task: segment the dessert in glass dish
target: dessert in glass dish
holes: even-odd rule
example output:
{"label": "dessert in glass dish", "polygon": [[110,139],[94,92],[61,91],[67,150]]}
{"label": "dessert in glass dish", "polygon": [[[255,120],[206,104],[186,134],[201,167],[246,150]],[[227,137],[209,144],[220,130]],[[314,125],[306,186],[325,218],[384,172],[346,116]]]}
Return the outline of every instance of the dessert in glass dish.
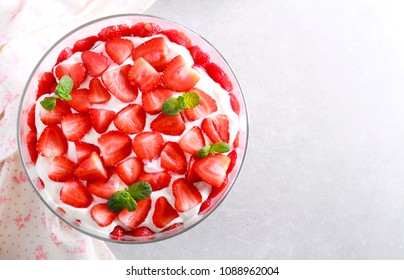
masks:
{"label": "dessert in glass dish", "polygon": [[138,243],[161,240],[185,231],[200,222],[219,205],[234,184],[245,155],[248,134],[246,108],[240,87],[232,71],[216,49],[205,40],[185,27],[159,18],[141,15],[117,15],[92,21],[72,31],[57,42],[40,60],[30,77],[21,100],[18,124],[18,137],[21,156],[29,179],[42,200],[58,217],[75,228],[93,237],[115,242]]}

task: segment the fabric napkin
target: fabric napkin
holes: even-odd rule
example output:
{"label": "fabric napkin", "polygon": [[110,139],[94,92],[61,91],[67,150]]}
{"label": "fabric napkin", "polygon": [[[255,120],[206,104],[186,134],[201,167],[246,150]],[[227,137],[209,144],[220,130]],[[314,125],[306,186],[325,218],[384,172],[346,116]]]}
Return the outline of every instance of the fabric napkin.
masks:
{"label": "fabric napkin", "polygon": [[50,212],[35,193],[24,172],[17,148],[16,131],[18,107],[25,84],[34,67],[46,50],[65,34],[71,30],[88,21],[104,16],[122,13],[140,13],[147,9],[155,0],[42,0],[29,1],[22,0],[18,1],[3,1],[0,7],[0,156],[0,259],[114,259],[113,255],[105,243],[87,236],[72,228],[60,220]]}

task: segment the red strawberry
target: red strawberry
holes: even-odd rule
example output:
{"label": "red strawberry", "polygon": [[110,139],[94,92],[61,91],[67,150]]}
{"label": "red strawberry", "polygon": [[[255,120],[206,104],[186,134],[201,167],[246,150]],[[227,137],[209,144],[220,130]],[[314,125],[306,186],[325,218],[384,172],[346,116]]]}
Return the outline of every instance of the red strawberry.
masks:
{"label": "red strawberry", "polygon": [[211,192],[206,200],[203,202],[202,203],[199,210],[199,213],[201,213],[207,209],[210,208],[211,205],[213,205],[214,199],[226,189],[226,185],[224,184],[223,183],[220,187],[212,188]]}
{"label": "red strawberry", "polygon": [[137,237],[149,237],[154,235],[155,233],[150,228],[146,227],[139,227],[135,229],[134,229],[131,235]]}
{"label": "red strawberry", "polygon": [[132,146],[133,151],[136,153],[137,157],[143,160],[151,161],[154,159],[159,157],[164,145],[164,140],[160,133],[154,132],[141,132],[134,138]]}
{"label": "red strawberry", "polygon": [[116,165],[116,172],[123,182],[128,186],[133,184],[138,181],[138,180],[140,176],[143,172],[143,164],[139,159],[135,157],[131,157],[131,158],[125,160]]}
{"label": "red strawberry", "polygon": [[212,97],[201,90],[197,89],[198,88],[194,88],[189,91],[196,92],[199,96],[200,100],[200,104],[197,106],[191,109],[185,109],[184,111],[185,115],[189,121],[194,121],[201,118],[205,117],[210,114],[217,111],[217,105],[216,101]]}
{"label": "red strawberry", "polygon": [[235,113],[239,115],[240,113],[240,106],[239,102],[237,98],[234,94],[230,92],[229,95],[230,99],[230,103],[232,108]]}
{"label": "red strawberry", "polygon": [[188,49],[194,61],[194,64],[197,66],[205,67],[210,61],[210,56],[205,52],[198,46],[194,45],[196,46],[193,46]]}
{"label": "red strawberry", "polygon": [[168,187],[171,181],[171,175],[166,171],[159,171],[161,172],[150,173],[146,173],[142,174],[139,178],[139,181],[143,181],[147,182],[151,185],[152,191],[157,191],[162,189]]}
{"label": "red strawberry", "polygon": [[98,109],[92,108],[90,111],[90,115],[92,123],[92,125],[95,131],[101,134],[105,132],[107,132],[106,131],[113,120],[115,116],[115,112],[110,110],[102,109]]}
{"label": "red strawberry", "polygon": [[95,44],[98,40],[98,37],[96,36],[90,36],[85,38],[77,40],[74,44],[73,47],[73,52],[84,52],[82,51],[90,50]]}
{"label": "red strawberry", "polygon": [[239,137],[240,131],[238,131],[235,138],[234,143],[233,141],[233,146],[234,148],[238,148],[239,146]]}
{"label": "red strawberry", "polygon": [[36,104],[33,104],[29,110],[27,116],[27,124],[31,131],[35,132],[37,131],[35,121],[35,114]]}
{"label": "red strawberry", "polygon": [[75,163],[64,156],[56,156],[50,165],[48,172],[48,177],[52,180],[58,182],[63,182],[73,178],[73,173],[75,169],[76,165]]}
{"label": "red strawberry", "polygon": [[90,51],[85,51],[81,53],[81,58],[86,68],[88,74],[93,77],[97,77],[101,75],[109,66],[109,61],[107,57],[100,53],[98,53]]}
{"label": "red strawberry", "polygon": [[132,212],[129,212],[126,208],[119,213],[118,217],[121,222],[126,226],[129,228],[134,229],[140,225],[146,218],[151,208],[151,202],[152,202],[150,197],[149,197],[144,200],[141,200],[137,202],[138,206],[136,210]]}
{"label": "red strawberry", "polygon": [[52,72],[43,72],[39,78],[38,80],[38,84],[36,96],[36,100],[38,100],[39,97],[45,94],[47,94],[53,92],[51,89],[56,82],[56,80]]}
{"label": "red strawberry", "polygon": [[140,105],[136,104],[130,104],[121,110],[117,113],[114,119],[114,123],[117,129],[127,134],[133,134],[141,132],[144,129],[146,120],[146,115],[143,109]]}
{"label": "red strawberry", "polygon": [[209,155],[204,158],[199,158],[195,161],[194,166],[194,170],[198,176],[204,181],[209,184],[213,187],[219,187],[225,182],[228,168],[230,164],[230,158],[222,154],[216,154],[214,155]]}
{"label": "red strawberry", "polygon": [[205,140],[201,130],[198,126],[195,126],[190,130],[183,136],[179,142],[179,145],[183,151],[192,154],[196,154],[199,150],[205,146]]}
{"label": "red strawberry", "polygon": [[93,199],[92,195],[88,192],[88,190],[84,187],[80,181],[76,180],[69,180],[65,182],[64,183],[60,191],[60,197],[61,201],[76,208],[86,208],[92,203]]}
{"label": "red strawberry", "polygon": [[54,124],[58,124],[62,122],[61,121],[64,115],[71,113],[71,110],[68,104],[64,101],[58,98],[56,100],[56,105],[54,109],[50,110],[46,110],[42,108],[41,107],[40,114],[40,118],[42,122],[46,125]]}
{"label": "red strawberry", "polygon": [[90,214],[93,219],[100,227],[104,227],[110,225],[113,221],[117,215],[117,213],[110,211],[106,203],[101,203],[93,206],[90,210]]}
{"label": "red strawberry", "polygon": [[202,202],[202,197],[200,193],[196,187],[192,183],[188,182],[185,178],[179,178],[173,182],[172,189],[173,194],[175,199],[175,209],[179,212],[184,212],[193,208]]}
{"label": "red strawberry", "polygon": [[84,113],[89,111],[91,107],[91,104],[88,98],[89,89],[81,88],[82,89],[72,90],[70,94],[72,98],[68,103],[72,108],[79,112],[80,112]]}
{"label": "red strawberry", "polygon": [[73,89],[78,89],[81,84],[84,80],[86,76],[86,69],[83,63],[79,62],[78,63],[70,64],[61,64],[56,66],[55,69],[55,74],[58,80],[59,80],[64,76],[69,76],[72,78],[73,82]]}
{"label": "red strawberry", "polygon": [[183,46],[187,48],[191,46],[192,44],[191,40],[186,36],[184,32],[181,31],[176,29],[171,29],[167,30],[164,30],[161,32],[160,33],[165,35],[170,41],[178,44]]}
{"label": "red strawberry", "polygon": [[112,239],[117,240],[121,240],[125,235],[125,231],[121,226],[117,225],[118,226],[115,226],[113,230],[110,234]]}
{"label": "red strawberry", "polygon": [[119,184],[114,184],[114,183],[110,181],[106,182],[100,181],[88,181],[87,184],[87,188],[90,193],[98,197],[106,199],[110,199],[108,198],[117,191],[119,190]]}
{"label": "red strawberry", "polygon": [[165,232],[173,230],[179,231],[183,226],[184,224],[180,222],[181,223],[175,223],[169,226],[162,231]]}
{"label": "red strawberry", "polygon": [[39,176],[37,181],[38,183],[38,187],[41,189],[45,189],[45,186],[43,181],[42,180],[41,178],[40,180]]}
{"label": "red strawberry", "polygon": [[71,48],[69,47],[67,47],[63,49],[59,54],[57,58],[57,60],[55,64],[56,65],[66,60],[73,55],[73,52]]}
{"label": "red strawberry", "polygon": [[162,150],[160,158],[161,162],[161,167],[162,167],[173,172],[180,174],[185,174],[187,170],[187,160],[184,153],[176,142],[167,142],[165,145],[163,150]]}
{"label": "red strawberry", "polygon": [[228,174],[232,171],[237,161],[237,152],[234,150],[231,151],[231,152],[226,155],[230,158],[230,161],[231,159],[227,172]]}
{"label": "red strawberry", "polygon": [[48,125],[43,131],[38,140],[37,145],[37,151],[41,156],[48,157],[52,157],[62,155],[66,153],[68,149],[68,144],[64,135],[62,131],[59,126],[55,125]]}
{"label": "red strawberry", "polygon": [[78,141],[80,142],[75,142],[76,154],[77,161],[78,165],[80,163],[89,156],[92,152],[97,152],[95,153],[100,154],[100,150],[98,146],[89,143]]}
{"label": "red strawberry", "polygon": [[118,38],[120,38],[122,35],[123,28],[122,28],[118,25],[112,25],[114,26],[109,26],[104,28],[99,32],[97,36],[98,36],[99,40],[106,41]]}
{"label": "red strawberry", "polygon": [[164,37],[155,37],[137,46],[134,50],[132,54],[132,59],[134,61],[141,57],[144,59],[158,71],[162,71],[168,62],[168,49]]}
{"label": "red strawberry", "polygon": [[183,92],[188,90],[195,86],[198,82],[200,78],[198,74],[192,67],[188,66],[182,56],[178,55],[169,62],[165,68],[162,77],[162,83],[168,88],[175,91],[179,92]]}
{"label": "red strawberry", "polygon": [[100,157],[97,153],[93,151],[90,155],[79,164],[75,170],[74,173],[78,179],[82,180],[91,181],[103,181],[107,180],[108,177],[107,172],[102,162]]}
{"label": "red strawberry", "polygon": [[136,60],[135,61],[128,74],[129,80],[137,87],[143,92],[152,90],[157,87],[160,81],[160,74],[144,59],[141,57]]}
{"label": "red strawberry", "polygon": [[107,89],[103,86],[100,80],[96,78],[94,78],[90,80],[89,87],[88,98],[91,104],[101,104],[106,102],[110,100],[111,96]]}
{"label": "red strawberry", "polygon": [[142,97],[142,105],[146,113],[148,113],[154,115],[161,112],[162,110],[162,106],[165,100],[172,97],[173,96],[173,92],[161,86],[157,86],[156,88],[152,90],[147,92],[143,92]]}
{"label": "red strawberry", "polygon": [[226,115],[222,114],[218,114],[216,115],[211,117],[205,118],[202,122],[201,127],[203,131],[213,143],[220,142],[224,142],[228,143],[229,141],[229,121]]}
{"label": "red strawberry", "polygon": [[62,119],[61,124],[62,130],[64,135],[67,140],[75,142],[78,141],[84,137],[91,128],[91,120],[88,114],[78,113],[72,113],[65,115]]}
{"label": "red strawberry", "polygon": [[131,138],[124,133],[117,131],[109,131],[101,136],[98,140],[99,146],[100,146],[101,156],[103,159],[105,166],[112,166],[116,164],[131,154],[132,150],[131,146],[132,142]]}
{"label": "red strawberry", "polygon": [[131,55],[134,48],[133,42],[127,39],[120,38],[116,38],[108,41],[105,44],[105,50],[109,57],[116,63],[120,65]]}
{"label": "red strawberry", "polygon": [[224,89],[229,92],[230,92],[234,89],[233,88],[232,84],[227,74],[216,64],[212,62],[210,62],[205,68],[209,76],[216,82]]}
{"label": "red strawberry", "polygon": [[162,228],[168,225],[168,224],[179,216],[178,212],[173,208],[164,196],[161,196],[156,200],[155,205],[154,212],[152,217],[153,223],[154,223],[156,227]]}
{"label": "red strawberry", "polygon": [[150,127],[152,131],[159,132],[163,134],[170,135],[174,136],[181,135],[186,128],[185,124],[180,114],[179,114],[175,116],[168,116],[163,113],[161,113],[151,122]]}
{"label": "red strawberry", "polygon": [[143,37],[147,37],[152,36],[158,33],[162,30],[157,24],[153,23],[139,22],[130,27],[130,35],[132,36]]}
{"label": "red strawberry", "polygon": [[133,102],[137,97],[138,91],[130,82],[128,78],[128,74],[131,67],[130,65],[124,65],[120,67],[109,71],[104,72],[101,77],[102,81],[105,86],[116,98],[125,103]]}
{"label": "red strawberry", "polygon": [[193,166],[195,161],[195,157],[193,156],[192,156],[189,161],[188,167],[185,178],[190,182],[193,183],[201,181],[201,180],[195,172]]}
{"label": "red strawberry", "polygon": [[27,135],[26,142],[29,155],[32,163],[36,163],[38,155],[37,148],[37,135],[36,131],[34,131],[30,130]]}

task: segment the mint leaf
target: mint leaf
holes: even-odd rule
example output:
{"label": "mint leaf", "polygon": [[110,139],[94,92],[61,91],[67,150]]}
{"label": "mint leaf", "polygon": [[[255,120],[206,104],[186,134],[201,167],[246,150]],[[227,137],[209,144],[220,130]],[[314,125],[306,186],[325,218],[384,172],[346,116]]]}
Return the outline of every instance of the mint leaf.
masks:
{"label": "mint leaf", "polygon": [[64,76],[60,79],[55,91],[56,96],[64,100],[69,101],[72,99],[70,92],[72,91],[73,87],[73,81],[71,77],[67,76]]}
{"label": "mint leaf", "polygon": [[182,97],[184,98],[184,102],[187,108],[191,109],[199,105],[200,104],[200,100],[199,95],[195,92],[185,92]]}
{"label": "mint leaf", "polygon": [[165,100],[162,106],[162,110],[165,115],[170,116],[174,116],[178,114],[186,108],[191,109],[199,105],[200,104],[200,100],[199,95],[195,92],[187,92],[182,95],[177,97],[178,98],[173,97]]}
{"label": "mint leaf", "polygon": [[136,183],[130,186],[129,185],[128,191],[133,199],[138,200],[143,200],[150,196],[152,192],[152,190],[151,186],[148,182],[140,181]]}
{"label": "mint leaf", "polygon": [[214,144],[211,147],[209,152],[213,154],[218,153],[225,153],[230,151],[230,147],[228,143],[224,142],[218,142]]}
{"label": "mint leaf", "polygon": [[178,98],[169,98],[163,103],[162,107],[162,110],[165,115],[169,116],[173,116],[177,115],[180,112],[179,107],[179,103],[177,99]]}
{"label": "mint leaf", "polygon": [[54,109],[56,105],[56,98],[54,97],[48,97],[46,98],[41,101],[40,102],[41,105],[44,109],[49,111]]}
{"label": "mint leaf", "polygon": [[183,110],[187,107],[185,101],[185,100],[183,96],[179,96],[177,99],[178,103],[178,108],[181,112]]}
{"label": "mint leaf", "polygon": [[130,211],[135,211],[137,207],[137,203],[136,202],[131,196],[127,190],[120,190],[111,195],[112,196],[108,199],[107,204],[108,208],[113,212],[119,212],[126,208]]}
{"label": "mint leaf", "polygon": [[208,145],[204,147],[199,150],[196,155],[198,158],[202,158],[206,157],[209,153],[211,147],[212,146]]}

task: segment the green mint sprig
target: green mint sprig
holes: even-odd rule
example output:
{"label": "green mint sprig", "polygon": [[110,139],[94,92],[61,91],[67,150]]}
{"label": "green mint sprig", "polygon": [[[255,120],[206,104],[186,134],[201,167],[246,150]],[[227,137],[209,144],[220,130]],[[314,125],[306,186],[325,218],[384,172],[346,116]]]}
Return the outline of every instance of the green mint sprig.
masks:
{"label": "green mint sprig", "polygon": [[59,98],[68,101],[70,101],[72,98],[70,94],[73,88],[73,81],[71,77],[67,76],[63,76],[60,80],[56,88],[55,93],[55,97],[48,97],[44,99],[40,102],[41,105],[44,109],[49,111],[54,109],[56,105],[56,98]]}
{"label": "green mint sprig", "polygon": [[230,147],[228,143],[224,142],[218,142],[211,145],[207,145],[199,150],[196,155],[198,158],[202,158],[206,157],[209,153],[213,155],[217,153],[225,153],[230,151]]}
{"label": "green mint sprig", "polygon": [[187,92],[182,95],[175,98],[176,97],[169,98],[165,100],[162,106],[162,110],[165,115],[170,116],[174,116],[178,114],[185,109],[191,109],[199,105],[200,104],[200,100],[199,95],[195,92]]}
{"label": "green mint sprig", "polygon": [[138,182],[130,186],[126,189],[118,191],[111,195],[107,202],[108,209],[114,212],[119,212],[126,208],[130,212],[134,212],[137,208],[137,204],[136,200],[143,200],[147,198],[151,195],[152,191],[151,186],[149,183],[142,181],[138,181]]}

